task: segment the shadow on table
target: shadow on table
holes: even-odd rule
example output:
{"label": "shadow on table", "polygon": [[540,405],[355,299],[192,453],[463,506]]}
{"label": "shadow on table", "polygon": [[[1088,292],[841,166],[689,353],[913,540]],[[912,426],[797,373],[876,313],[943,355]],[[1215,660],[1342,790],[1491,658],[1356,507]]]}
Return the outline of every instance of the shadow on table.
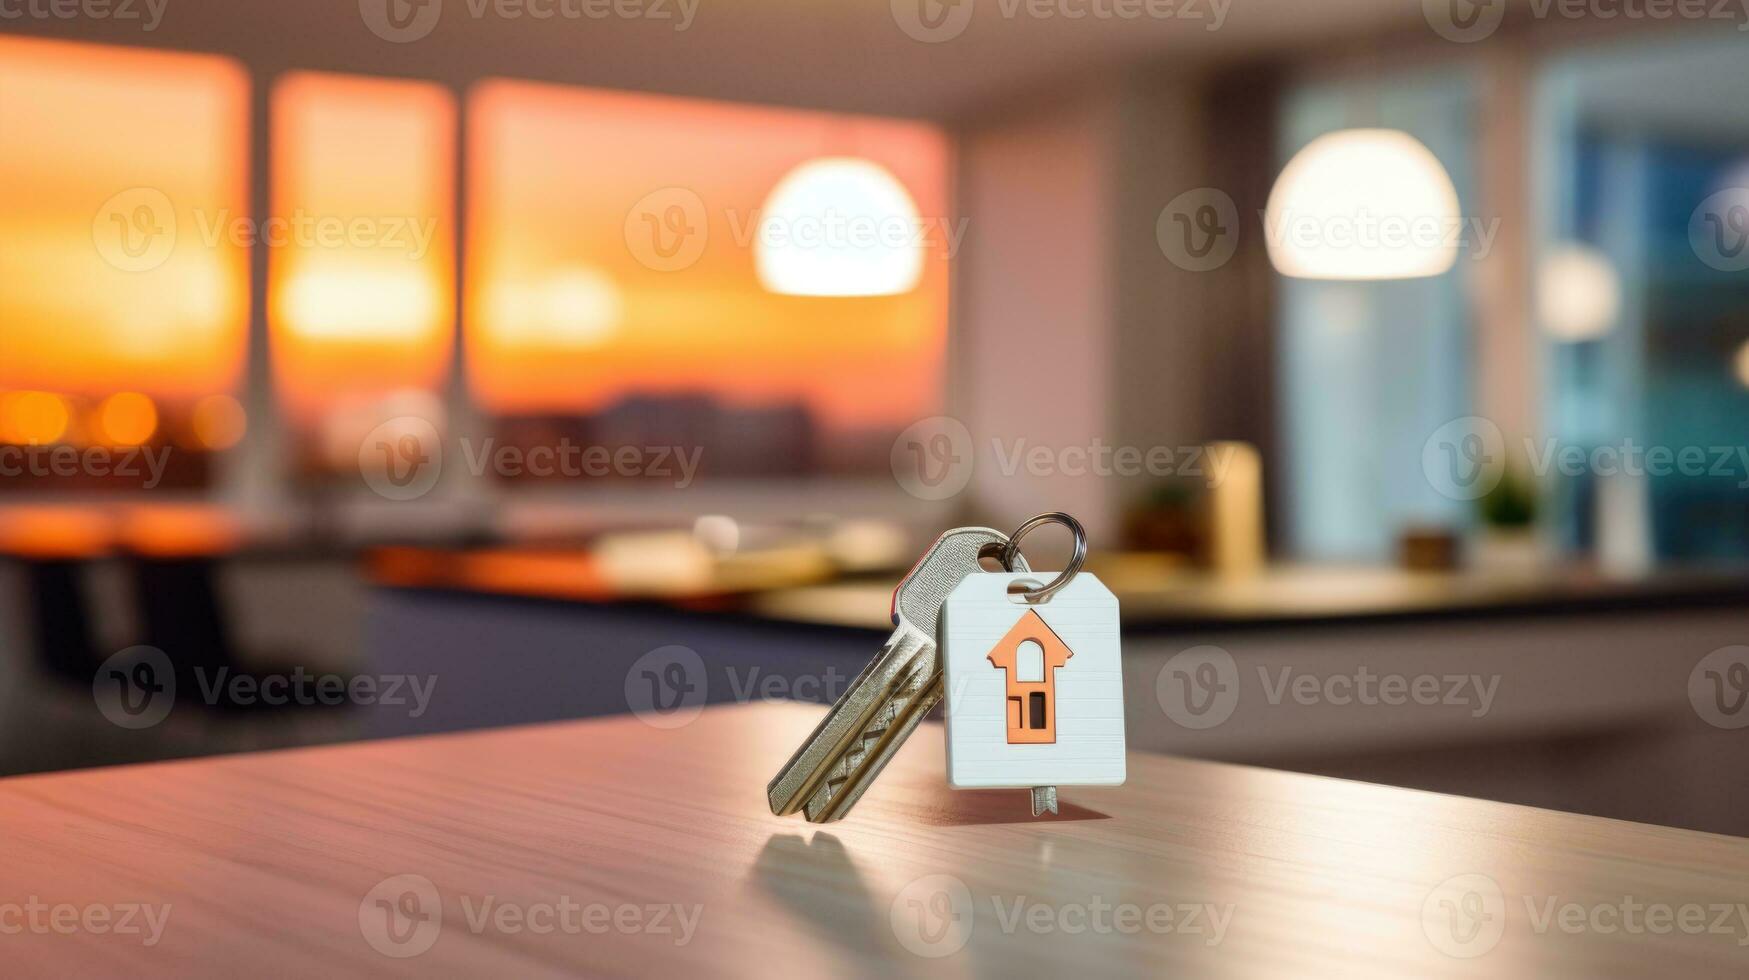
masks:
{"label": "shadow on table", "polygon": [[1032,817],[1028,790],[954,790],[944,785],[915,797],[916,812],[905,816],[922,824],[932,826],[964,826],[1063,822],[1108,819],[1109,815],[1060,799],[1058,813]]}
{"label": "shadow on table", "polygon": [[754,886],[832,945],[869,957],[884,957],[893,946],[884,902],[878,908],[863,878],[841,841],[829,833],[817,830],[809,841],[799,834],[772,835],[754,862],[752,873]]}

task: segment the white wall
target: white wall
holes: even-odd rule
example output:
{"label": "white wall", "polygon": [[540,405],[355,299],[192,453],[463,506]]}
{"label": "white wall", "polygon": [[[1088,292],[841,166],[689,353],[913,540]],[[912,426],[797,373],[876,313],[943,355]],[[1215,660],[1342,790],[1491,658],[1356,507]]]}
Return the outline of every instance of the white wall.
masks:
{"label": "white wall", "polygon": [[956,329],[950,410],[972,431],[977,463],[968,494],[975,518],[1005,527],[1040,511],[1062,509],[1078,515],[1096,540],[1116,536],[1124,507],[1149,479],[1020,470],[1009,476],[991,440],[1010,454],[1017,439],[1057,451],[1095,446],[1178,447],[1222,435],[1208,425],[1207,365],[1212,326],[1203,301],[1215,274],[1186,272],[1168,262],[1153,238],[1159,209],[1180,192],[1204,185],[1207,131],[1200,121],[1194,89],[1153,75],[1127,74],[1048,100],[1026,100],[961,131],[960,212],[970,221],[956,284]]}

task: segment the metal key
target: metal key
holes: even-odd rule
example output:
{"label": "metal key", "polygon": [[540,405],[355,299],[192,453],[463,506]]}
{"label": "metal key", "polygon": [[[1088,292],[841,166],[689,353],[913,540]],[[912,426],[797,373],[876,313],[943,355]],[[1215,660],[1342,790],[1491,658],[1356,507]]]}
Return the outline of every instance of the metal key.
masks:
{"label": "metal key", "polygon": [[[969,527],[947,531],[930,548],[895,589],[892,614],[896,627],[890,638],[767,787],[771,812],[783,816],[803,809],[809,822],[828,822],[842,818],[858,800],[914,728],[942,697],[942,664],[937,650],[936,629],[940,607],[950,592],[969,575],[980,570],[980,555],[994,554],[1010,541],[1006,535],[988,528]],[[1011,571],[1030,571],[1023,557],[1015,554]]]}

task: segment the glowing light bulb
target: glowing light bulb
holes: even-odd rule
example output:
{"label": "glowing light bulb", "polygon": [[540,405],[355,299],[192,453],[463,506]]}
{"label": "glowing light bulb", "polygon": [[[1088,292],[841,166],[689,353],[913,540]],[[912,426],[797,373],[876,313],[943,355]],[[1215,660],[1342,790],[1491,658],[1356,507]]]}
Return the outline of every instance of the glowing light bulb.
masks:
{"label": "glowing light bulb", "polygon": [[1385,129],[1350,129],[1327,134],[1312,141],[1289,162],[1272,188],[1265,214],[1266,245],[1273,266],[1284,275],[1310,279],[1373,280],[1434,276],[1449,270],[1455,261],[1461,219],[1456,191],[1444,167],[1424,145],[1405,132]]}
{"label": "glowing light bulb", "polygon": [[776,184],[763,205],[755,248],[756,273],[763,288],[773,293],[812,296],[878,296],[905,293],[918,286],[924,259],[919,212],[907,189],[889,170],[869,160],[849,156],[813,159],[794,168]]}

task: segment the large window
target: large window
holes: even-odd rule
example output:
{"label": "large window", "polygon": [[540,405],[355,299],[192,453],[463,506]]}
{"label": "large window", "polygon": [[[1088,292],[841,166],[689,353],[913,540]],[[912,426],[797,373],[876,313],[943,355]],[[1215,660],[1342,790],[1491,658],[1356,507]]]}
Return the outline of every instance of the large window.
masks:
{"label": "large window", "polygon": [[[451,89],[427,82],[297,71],[273,79],[268,118],[251,120],[250,79],[229,59],[0,37],[0,182],[6,203],[0,221],[0,441],[35,445],[176,442],[179,461],[236,445],[249,423],[236,394],[248,361],[251,250],[265,251],[265,322],[274,411],[303,475],[354,477],[364,437],[390,420],[417,419],[424,439],[471,434],[450,425],[460,265],[465,389],[501,444],[573,441],[594,447],[640,444],[708,452],[703,474],[759,475],[883,471],[895,433],[939,409],[948,309],[948,260],[965,230],[950,214],[948,142],[936,128],[918,123],[492,80],[470,93],[467,147],[458,146],[458,105]],[[264,167],[269,177],[266,214],[256,214],[249,190]],[[251,125],[268,126],[266,159],[249,160]],[[468,213],[467,241],[457,242],[457,202]],[[456,162],[465,151],[469,178],[459,187]]]}
{"label": "large window", "polygon": [[[1281,279],[1280,340],[1287,478],[1287,541],[1292,555],[1307,559],[1374,560],[1391,557],[1398,533],[1411,525],[1465,526],[1471,519],[1472,505],[1440,494],[1422,471],[1423,448],[1428,436],[1450,420],[1470,414],[1470,350],[1466,280],[1473,275],[1478,241],[1489,229],[1476,230],[1470,217],[1458,232],[1463,243],[1453,269],[1434,277],[1376,281]],[[1423,143],[1442,163],[1457,189],[1461,215],[1476,216],[1471,200],[1472,92],[1463,77],[1424,76],[1377,79],[1351,86],[1329,85],[1296,90],[1284,108],[1281,162],[1320,135],[1349,127],[1386,127],[1404,131]]]}
{"label": "large window", "polygon": [[1740,559],[1749,554],[1749,512],[1742,506],[1749,472],[1740,453],[1749,443],[1749,231],[1749,118],[1736,108],[1749,75],[1740,38],[1678,38],[1580,50],[1552,61],[1539,80],[1536,160],[1541,217],[1540,266],[1543,285],[1555,296],[1574,255],[1585,256],[1590,279],[1605,286],[1613,301],[1580,332],[1564,327],[1556,306],[1544,314],[1546,438],[1604,465],[1550,469],[1557,528],[1568,545],[1634,561],[1657,559]]}
{"label": "large window", "polygon": [[[948,217],[946,144],[937,129],[919,124],[501,81],[481,85],[470,98],[467,348],[472,391],[487,412],[536,424],[559,415],[576,420],[591,443],[665,439],[716,446],[707,456],[748,473],[885,466],[893,434],[938,408],[947,309],[947,255],[959,238]],[[810,236],[888,235],[895,248],[917,247],[922,259],[915,277],[883,295],[796,295],[778,290],[834,285],[826,271],[810,280],[804,255],[799,283],[774,281],[760,254]],[[867,213],[826,202],[801,219],[773,226],[773,193],[798,166],[850,157],[876,184],[894,178],[917,212],[899,222],[857,224]]]}
{"label": "large window", "polygon": [[247,333],[248,246],[214,230],[247,215],[248,81],[229,59],[0,37],[0,183],[5,203],[0,212],[0,441],[80,445],[180,441],[193,448],[220,448],[236,440],[236,403],[229,397],[239,380]]}
{"label": "large window", "polygon": [[269,317],[273,336],[274,378],[282,404],[300,422],[370,403],[402,389],[432,390],[445,377],[454,331],[454,103],[447,90],[432,84],[297,72],[276,83],[273,100],[273,214],[259,236],[270,255]]}

